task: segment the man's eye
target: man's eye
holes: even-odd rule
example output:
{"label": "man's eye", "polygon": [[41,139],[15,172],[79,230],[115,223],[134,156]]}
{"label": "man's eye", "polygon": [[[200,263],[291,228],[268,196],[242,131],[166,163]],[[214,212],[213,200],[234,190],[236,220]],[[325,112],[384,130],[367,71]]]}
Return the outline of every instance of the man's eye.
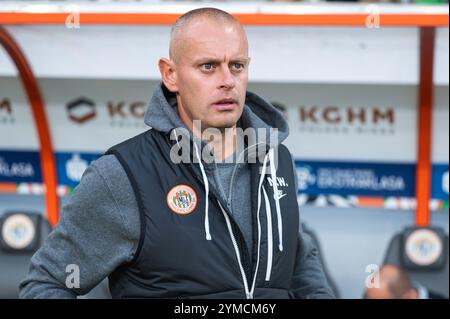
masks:
{"label": "man's eye", "polygon": [[240,63],[233,63],[232,67],[236,70],[242,70],[244,68],[244,64]]}
{"label": "man's eye", "polygon": [[211,63],[205,63],[200,66],[205,70],[212,70],[213,68],[213,64]]}

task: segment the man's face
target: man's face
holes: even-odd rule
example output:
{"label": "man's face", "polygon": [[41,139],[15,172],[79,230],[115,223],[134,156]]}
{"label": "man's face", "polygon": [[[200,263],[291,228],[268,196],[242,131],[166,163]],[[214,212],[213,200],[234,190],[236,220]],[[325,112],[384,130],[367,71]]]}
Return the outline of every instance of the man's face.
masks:
{"label": "man's face", "polygon": [[231,23],[222,24],[208,19],[191,22],[181,36],[183,40],[177,47],[179,51],[175,60],[176,88],[179,114],[184,123],[191,129],[193,120],[201,120],[203,130],[210,127],[222,128],[233,127],[242,114],[248,80],[248,47],[246,35],[239,25]]}
{"label": "man's face", "polygon": [[382,285],[381,287],[377,288],[368,288],[366,291],[366,298],[369,299],[393,299],[394,297],[389,290],[387,285]]}

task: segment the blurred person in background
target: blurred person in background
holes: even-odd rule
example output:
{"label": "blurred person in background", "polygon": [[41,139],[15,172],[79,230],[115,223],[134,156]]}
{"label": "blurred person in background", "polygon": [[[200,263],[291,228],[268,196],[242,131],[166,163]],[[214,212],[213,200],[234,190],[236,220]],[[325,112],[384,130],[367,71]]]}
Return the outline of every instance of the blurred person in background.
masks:
{"label": "blurred person in background", "polygon": [[418,282],[410,280],[410,279],[406,271],[399,267],[391,264],[386,264],[379,269],[378,273],[373,276],[378,279],[378,287],[367,288],[364,297],[366,299],[446,299],[445,297],[429,290]]}

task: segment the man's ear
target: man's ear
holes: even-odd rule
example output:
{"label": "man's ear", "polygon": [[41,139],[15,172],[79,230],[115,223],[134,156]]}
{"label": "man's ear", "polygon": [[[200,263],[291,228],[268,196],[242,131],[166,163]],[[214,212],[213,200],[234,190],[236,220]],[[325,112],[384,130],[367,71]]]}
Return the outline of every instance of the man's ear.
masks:
{"label": "man's ear", "polygon": [[159,68],[162,80],[167,89],[172,92],[178,92],[177,81],[177,76],[175,68],[173,61],[165,58],[161,58],[158,63]]}

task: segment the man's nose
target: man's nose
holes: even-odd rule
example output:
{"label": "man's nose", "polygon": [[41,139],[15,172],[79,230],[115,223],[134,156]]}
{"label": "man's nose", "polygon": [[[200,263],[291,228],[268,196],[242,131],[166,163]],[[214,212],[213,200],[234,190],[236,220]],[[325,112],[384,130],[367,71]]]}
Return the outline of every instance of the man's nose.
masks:
{"label": "man's nose", "polygon": [[221,67],[222,71],[221,74],[221,80],[219,86],[220,89],[229,89],[227,90],[234,88],[235,84],[235,80],[233,75],[230,70],[228,65]]}

